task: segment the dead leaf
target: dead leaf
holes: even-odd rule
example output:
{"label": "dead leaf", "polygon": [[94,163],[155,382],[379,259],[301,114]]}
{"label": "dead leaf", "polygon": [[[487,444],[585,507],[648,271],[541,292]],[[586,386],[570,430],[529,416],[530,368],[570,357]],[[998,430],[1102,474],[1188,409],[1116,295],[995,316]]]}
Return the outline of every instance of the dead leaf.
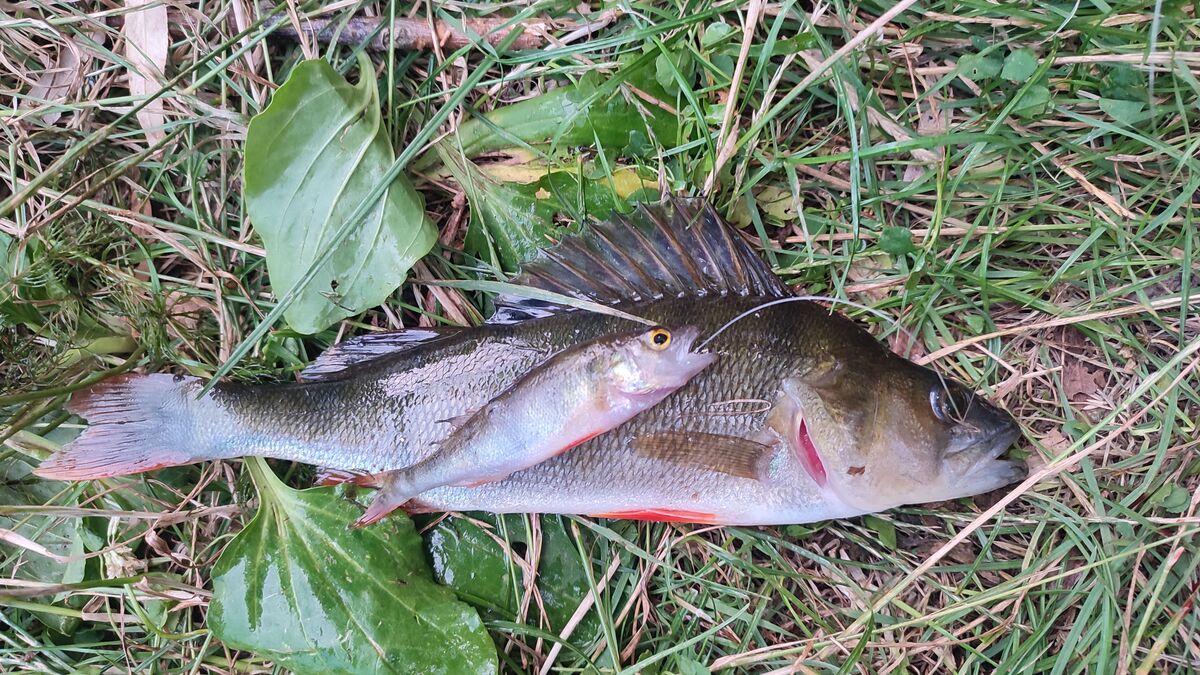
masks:
{"label": "dead leaf", "polygon": [[[35,108],[49,104],[65,102],[74,90],[82,83],[81,72],[81,49],[75,41],[65,37],[58,50],[56,62],[41,72],[22,103],[22,108]],[[54,125],[61,117],[62,111],[49,111],[40,116],[47,125]]]}
{"label": "dead leaf", "polygon": [[1042,446],[1052,455],[1057,455],[1072,444],[1072,440],[1063,434],[1061,430],[1055,428],[1044,434],[1040,440]]}
{"label": "dead leaf", "polygon": [[1062,380],[1065,392],[1069,400],[1082,401],[1100,390],[1104,382],[1105,372],[1080,358],[1080,354],[1088,349],[1089,344],[1085,337],[1076,330],[1068,328],[1064,332]]}
{"label": "dead leaf", "polygon": [[[125,54],[130,66],[127,78],[130,93],[137,101],[157,93],[165,70],[169,44],[167,7],[156,0],[126,0],[125,6],[131,10],[125,17],[123,32],[125,39]],[[149,144],[153,144],[166,136],[163,128],[165,121],[163,101],[155,99],[136,114],[140,126],[144,130]]]}

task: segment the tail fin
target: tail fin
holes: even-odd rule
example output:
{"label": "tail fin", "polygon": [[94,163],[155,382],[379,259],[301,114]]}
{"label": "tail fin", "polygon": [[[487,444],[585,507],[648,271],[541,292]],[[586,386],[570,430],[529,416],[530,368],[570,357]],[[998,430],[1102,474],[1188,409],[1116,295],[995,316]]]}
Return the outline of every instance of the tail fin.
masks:
{"label": "tail fin", "polygon": [[195,437],[197,411],[213,404],[209,399],[196,400],[200,382],[196,378],[159,374],[144,375],[129,374],[108,379],[74,395],[66,409],[87,419],[90,425],[82,434],[36,468],[33,473],[47,479],[78,480],[102,478],[142,472],[214,458]]}

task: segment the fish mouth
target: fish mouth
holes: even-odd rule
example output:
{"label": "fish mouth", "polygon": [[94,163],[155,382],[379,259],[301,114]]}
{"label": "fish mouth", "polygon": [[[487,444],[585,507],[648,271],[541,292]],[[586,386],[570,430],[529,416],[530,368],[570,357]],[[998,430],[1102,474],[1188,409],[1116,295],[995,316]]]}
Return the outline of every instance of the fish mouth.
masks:
{"label": "fish mouth", "polygon": [[1028,474],[1028,467],[1024,461],[1002,458],[1022,434],[1020,428],[1014,420],[1009,419],[972,447],[972,453],[975,457],[959,475],[963,482],[959,487],[976,486],[965,494],[975,494],[992,490],[1025,479]]}
{"label": "fish mouth", "polygon": [[695,342],[699,336],[700,331],[697,327],[691,326],[687,326],[676,331],[674,338],[681,352],[691,354]]}
{"label": "fish mouth", "polygon": [[712,363],[717,356],[711,352],[693,351],[695,344],[700,334],[699,328],[689,326],[676,331],[675,340],[678,352],[678,362],[681,367],[691,372],[698,372]]}

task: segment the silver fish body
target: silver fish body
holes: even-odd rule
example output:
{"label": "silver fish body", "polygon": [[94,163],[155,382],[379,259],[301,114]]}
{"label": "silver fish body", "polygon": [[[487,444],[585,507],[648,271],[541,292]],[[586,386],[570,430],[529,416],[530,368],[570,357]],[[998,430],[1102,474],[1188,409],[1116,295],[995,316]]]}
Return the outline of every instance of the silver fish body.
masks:
{"label": "silver fish body", "polygon": [[384,474],[374,500],[357,525],[372,523],[421,492],[445,485],[478,485],[493,482],[566,451],[587,440],[608,431],[654,405],[686,383],[715,359],[712,354],[691,352],[700,332],[690,326],[677,331],[659,327],[610,335],[563,350],[521,377],[518,381],[459,422],[436,450],[410,467]]}

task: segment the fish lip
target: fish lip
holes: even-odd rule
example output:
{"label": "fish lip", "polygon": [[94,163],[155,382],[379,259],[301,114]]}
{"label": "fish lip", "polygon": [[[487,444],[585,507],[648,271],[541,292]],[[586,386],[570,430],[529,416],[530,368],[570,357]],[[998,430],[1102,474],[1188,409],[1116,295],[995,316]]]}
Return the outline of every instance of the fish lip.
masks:
{"label": "fish lip", "polygon": [[990,435],[990,437],[984,441],[990,444],[988,451],[984,454],[991,459],[997,459],[1011,447],[1021,435],[1021,430],[1015,420],[1009,419],[1006,423]]}
{"label": "fish lip", "polygon": [[1021,435],[1021,430],[1018,424],[1010,418],[989,434],[971,446],[967,450],[974,455],[975,459],[966,465],[964,474],[969,474],[982,467],[998,461],[1024,465],[1024,462],[1013,460],[1001,460],[1000,457],[1006,453]]}

